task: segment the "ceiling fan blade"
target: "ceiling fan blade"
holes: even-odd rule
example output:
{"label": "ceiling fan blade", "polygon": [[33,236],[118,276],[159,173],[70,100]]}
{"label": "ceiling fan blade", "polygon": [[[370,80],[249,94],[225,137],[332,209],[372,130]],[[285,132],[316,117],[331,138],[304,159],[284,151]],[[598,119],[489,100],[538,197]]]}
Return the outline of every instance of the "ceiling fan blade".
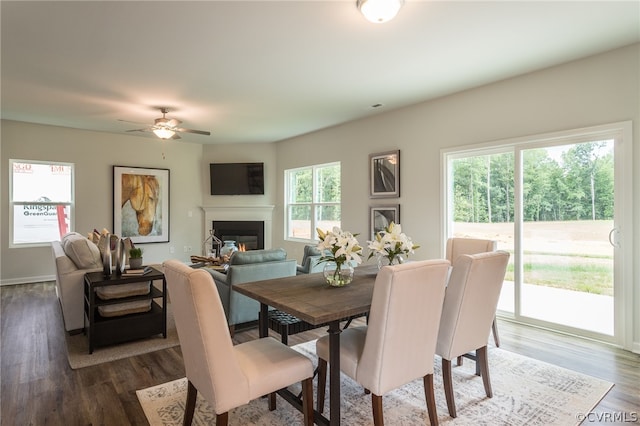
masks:
{"label": "ceiling fan blade", "polygon": [[181,138],[178,133],[176,133],[170,138],[176,140],[178,139],[182,139]]}
{"label": "ceiling fan blade", "polygon": [[147,128],[143,128],[145,129],[138,129],[126,130],[126,132],[147,132],[151,130]]}
{"label": "ceiling fan blade", "polygon": [[175,131],[181,132],[198,134],[205,135],[209,135],[212,134],[208,131],[196,130],[192,129],[180,128],[176,128]]}
{"label": "ceiling fan blade", "polygon": [[137,124],[147,125],[148,123],[139,122],[126,120],[120,119],[118,119],[118,121]]}

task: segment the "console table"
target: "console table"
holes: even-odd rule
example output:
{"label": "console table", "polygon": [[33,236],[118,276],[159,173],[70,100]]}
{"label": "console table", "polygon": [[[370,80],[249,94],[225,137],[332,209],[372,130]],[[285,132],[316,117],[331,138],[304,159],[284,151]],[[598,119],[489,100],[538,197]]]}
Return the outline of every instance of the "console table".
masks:
{"label": "console table", "polygon": [[[85,273],[84,282],[85,331],[89,341],[89,353],[91,354],[96,346],[103,346],[152,336],[161,333],[165,339],[167,337],[166,324],[167,300],[166,280],[163,273],[153,267],[151,272],[140,276],[120,276],[113,274],[109,277],[105,277],[102,272]],[[99,287],[135,283],[150,282],[150,290],[148,294],[113,299],[103,300],[96,295],[96,291]],[[110,317],[102,317],[98,312],[98,306],[109,305],[140,300],[151,300],[151,309],[146,312]],[[154,280],[162,280],[162,289],[153,285]]]}

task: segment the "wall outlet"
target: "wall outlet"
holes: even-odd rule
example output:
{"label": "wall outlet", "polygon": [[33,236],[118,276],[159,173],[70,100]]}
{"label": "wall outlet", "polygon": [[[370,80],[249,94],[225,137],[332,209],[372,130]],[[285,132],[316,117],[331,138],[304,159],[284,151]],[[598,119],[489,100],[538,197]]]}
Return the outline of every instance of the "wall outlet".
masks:
{"label": "wall outlet", "polygon": [[175,253],[175,248],[174,246],[170,246],[170,253],[173,254]]}

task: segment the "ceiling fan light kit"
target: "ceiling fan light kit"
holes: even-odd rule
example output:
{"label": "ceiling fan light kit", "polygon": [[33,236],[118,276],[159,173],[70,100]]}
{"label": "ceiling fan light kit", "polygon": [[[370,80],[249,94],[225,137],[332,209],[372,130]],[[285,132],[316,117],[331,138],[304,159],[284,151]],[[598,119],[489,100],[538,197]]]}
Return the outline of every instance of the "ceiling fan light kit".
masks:
{"label": "ceiling fan light kit", "polygon": [[360,11],[367,20],[373,23],[384,23],[394,18],[397,14],[404,3],[404,0],[357,0],[357,6]]}
{"label": "ceiling fan light kit", "polygon": [[153,129],[153,133],[158,137],[161,139],[169,139],[173,137],[175,135],[175,131],[172,130],[168,128],[162,127],[158,127],[160,128]]}

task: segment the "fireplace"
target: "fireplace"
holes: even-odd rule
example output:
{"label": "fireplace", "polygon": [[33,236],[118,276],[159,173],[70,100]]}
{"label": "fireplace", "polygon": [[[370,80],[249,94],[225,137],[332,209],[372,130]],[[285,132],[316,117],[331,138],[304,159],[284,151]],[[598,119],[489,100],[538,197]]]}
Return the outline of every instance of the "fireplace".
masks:
{"label": "fireplace", "polygon": [[216,224],[219,222],[229,223],[243,221],[257,221],[262,222],[263,237],[259,237],[262,241],[261,245],[257,244],[255,245],[268,249],[272,248],[272,235],[273,229],[272,218],[274,205],[254,205],[252,206],[218,206],[202,207],[204,214],[203,230],[205,228],[207,236],[214,228],[217,236],[219,233]]}
{"label": "fireplace", "polygon": [[231,240],[236,242],[236,246],[244,245],[246,250],[251,250],[264,249],[264,221],[220,221],[214,220],[212,223],[212,228],[216,237],[223,241]]}

